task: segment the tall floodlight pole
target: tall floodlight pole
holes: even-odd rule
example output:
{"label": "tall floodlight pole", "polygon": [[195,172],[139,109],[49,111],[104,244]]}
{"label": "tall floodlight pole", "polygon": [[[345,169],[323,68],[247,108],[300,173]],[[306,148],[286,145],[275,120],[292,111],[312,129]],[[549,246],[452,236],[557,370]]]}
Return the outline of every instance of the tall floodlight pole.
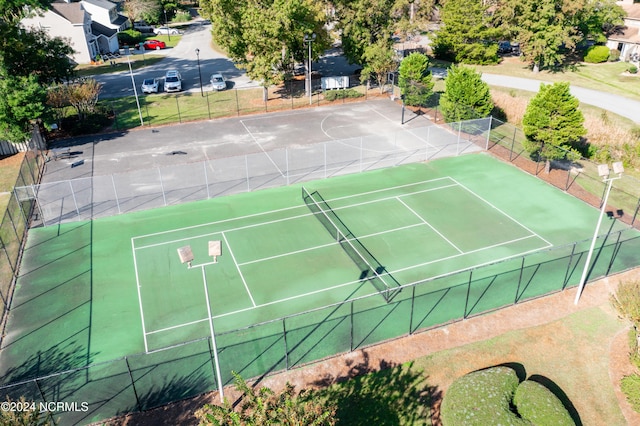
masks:
{"label": "tall floodlight pole", "polygon": [[622,162],[617,162],[613,164],[613,172],[618,175],[610,178],[610,171],[608,165],[604,164],[598,166],[598,173],[603,180],[607,185],[604,199],[601,208],[599,217],[589,251],[587,257],[582,275],[575,299],[574,304],[577,305],[587,280],[587,277],[590,267],[591,260],[599,232],[601,224],[605,211],[613,181],[621,178],[624,171],[624,168]]}
{"label": "tall floodlight pole", "polygon": [[144,123],[142,115],[136,87],[131,65],[130,59],[130,55],[127,55],[129,70],[130,70],[130,74],[135,97],[140,120],[141,124],[141,126],[144,126]]}
{"label": "tall floodlight pole", "polygon": [[196,48],[195,51],[197,58],[197,62],[199,77],[200,86],[201,92],[201,96],[204,97],[202,82],[201,70],[200,66],[199,55],[200,51],[199,48]]}
{"label": "tall floodlight pole", "polygon": [[308,44],[308,64],[307,71],[308,77],[306,87],[307,85],[307,91],[309,98],[309,105],[313,104],[312,103],[312,83],[311,79],[312,73],[312,44],[316,38],[316,34],[312,33],[311,35],[307,34],[304,35],[304,42]]}

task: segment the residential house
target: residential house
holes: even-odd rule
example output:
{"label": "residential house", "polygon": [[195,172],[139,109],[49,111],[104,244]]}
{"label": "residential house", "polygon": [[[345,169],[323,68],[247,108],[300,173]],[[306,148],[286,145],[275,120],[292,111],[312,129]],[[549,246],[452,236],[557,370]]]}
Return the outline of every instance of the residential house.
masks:
{"label": "residential house", "polygon": [[118,13],[115,4],[106,0],[83,0],[79,2],[67,2],[59,1],[52,3],[50,10],[40,12],[22,20],[22,24],[26,27],[36,27],[46,29],[50,36],[62,38],[68,40],[75,52],[71,59],[78,63],[89,63],[100,54],[119,52],[117,33],[130,26],[128,19],[124,16]]}
{"label": "residential house", "polygon": [[67,40],[75,52],[71,58],[77,63],[88,63],[100,53],[98,46],[97,38],[92,32],[91,24],[92,22],[90,14],[82,7],[81,3],[52,3],[50,10],[44,11],[40,11],[26,18],[21,21],[24,27],[32,27],[45,29],[51,37],[58,37]]}
{"label": "residential house", "polygon": [[616,49],[620,51],[620,60],[636,62],[640,61],[640,3],[634,3],[634,0],[621,0],[616,3],[621,6],[626,12],[626,16],[624,19],[624,24],[621,28],[608,38],[607,46],[611,49]]}

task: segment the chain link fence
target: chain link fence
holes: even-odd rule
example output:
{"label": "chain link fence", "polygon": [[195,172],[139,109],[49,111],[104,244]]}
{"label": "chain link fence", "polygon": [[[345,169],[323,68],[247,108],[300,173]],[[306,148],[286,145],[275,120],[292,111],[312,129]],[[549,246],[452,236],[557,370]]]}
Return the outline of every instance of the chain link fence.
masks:
{"label": "chain link fence", "polygon": [[143,169],[132,172],[16,187],[14,192],[18,201],[35,202],[36,214],[34,223],[46,226],[67,222],[86,220],[212,198],[220,196],[280,186],[428,160],[486,149],[491,121],[486,118],[467,122],[417,128],[391,133],[340,140],[219,159],[152,169]]}
{"label": "chain link fence", "polygon": [[[17,277],[23,243],[26,237],[26,231],[29,226],[31,214],[35,203],[33,199],[24,199],[19,201],[13,194],[9,199],[0,223],[0,306],[2,314],[2,324],[4,328],[4,321],[11,297],[14,282]],[[30,187],[40,181],[44,168],[45,159],[40,150],[34,149],[25,152],[19,170],[14,187]]]}

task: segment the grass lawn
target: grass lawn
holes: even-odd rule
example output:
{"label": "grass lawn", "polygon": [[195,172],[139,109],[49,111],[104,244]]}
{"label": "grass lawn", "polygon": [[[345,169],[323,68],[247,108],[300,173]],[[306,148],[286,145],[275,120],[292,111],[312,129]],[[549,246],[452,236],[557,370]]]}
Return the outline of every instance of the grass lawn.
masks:
{"label": "grass lawn", "polygon": [[573,85],[623,96],[636,100],[640,100],[640,73],[633,76],[625,73],[630,64],[623,62],[610,62],[599,64],[578,63],[574,66],[570,66],[562,71],[552,71],[544,70],[534,74],[528,66],[517,58],[508,58],[499,64],[491,66],[474,66],[479,72],[504,75],[555,82],[568,81]]}
{"label": "grass lawn", "polygon": [[627,324],[617,319],[615,312],[606,304],[579,311],[564,318],[547,324],[507,333],[491,339],[443,351],[417,359],[410,363],[366,375],[329,387],[322,394],[338,403],[339,425],[391,424],[406,425],[432,424],[428,417],[429,398],[443,394],[455,379],[473,371],[496,365],[509,364],[526,373],[526,377],[543,376],[556,385],[563,393],[578,414],[580,423],[584,425],[625,425],[626,421],[619,407],[609,376],[609,343],[612,337],[626,328]]}

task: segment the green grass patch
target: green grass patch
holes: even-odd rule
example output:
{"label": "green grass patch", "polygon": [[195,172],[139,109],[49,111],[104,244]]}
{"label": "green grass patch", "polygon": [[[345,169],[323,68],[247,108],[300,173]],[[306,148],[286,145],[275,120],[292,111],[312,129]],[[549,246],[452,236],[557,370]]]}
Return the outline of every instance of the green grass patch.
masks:
{"label": "green grass patch", "polygon": [[[115,65],[111,65],[108,61],[104,63],[94,65],[92,64],[81,64],[77,66],[75,70],[78,77],[90,77],[96,75],[101,75],[130,70],[126,57],[120,57],[115,60]],[[132,70],[136,70],[148,66],[154,65],[164,59],[164,56],[159,55],[152,53],[145,53],[144,55],[138,54],[131,56],[131,66]]]}
{"label": "green grass patch", "polygon": [[615,62],[596,64],[581,63],[568,67],[562,71],[550,71],[546,70],[536,73],[532,72],[528,64],[516,61],[506,61],[500,64],[489,66],[474,66],[479,72],[496,74],[554,82],[569,81],[572,85],[615,94],[640,101],[640,78],[624,75],[630,64],[623,62]]}

